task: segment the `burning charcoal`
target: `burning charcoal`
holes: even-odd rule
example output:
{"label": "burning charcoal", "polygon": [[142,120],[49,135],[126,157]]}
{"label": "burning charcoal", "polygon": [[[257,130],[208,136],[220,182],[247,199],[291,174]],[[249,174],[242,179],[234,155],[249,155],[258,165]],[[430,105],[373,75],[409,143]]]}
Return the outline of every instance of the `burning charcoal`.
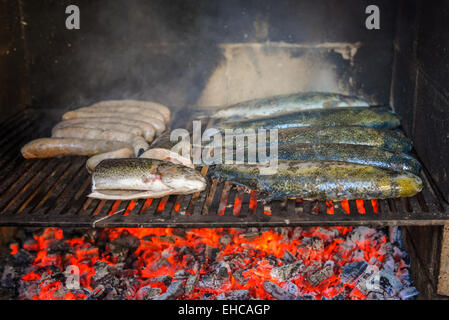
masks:
{"label": "burning charcoal", "polygon": [[158,296],[162,293],[162,290],[161,289],[157,287],[146,286],[139,289],[136,295],[136,299],[139,300],[151,300]]}
{"label": "burning charcoal", "polygon": [[302,227],[295,227],[292,234],[291,239],[292,240],[297,240],[301,238],[302,237],[302,233],[303,231]]}
{"label": "burning charcoal", "polygon": [[238,270],[233,273],[233,275],[234,279],[239,283],[242,285],[245,285],[249,280],[250,279],[246,279],[243,275],[243,272],[245,272],[245,270]]}
{"label": "burning charcoal", "polygon": [[179,237],[176,235],[162,235],[157,237],[160,241],[167,242],[174,244]]}
{"label": "burning charcoal", "polygon": [[185,287],[185,293],[188,294],[192,293],[198,283],[199,278],[199,274],[195,274],[193,275],[189,275],[191,276],[187,279]]}
{"label": "burning charcoal", "polygon": [[388,232],[390,243],[398,245],[401,249],[403,247],[402,234],[401,229],[397,226],[391,226],[388,228]]}
{"label": "burning charcoal", "polygon": [[366,261],[362,260],[363,261],[356,261],[352,263],[346,264],[343,269],[341,275],[341,282],[351,284],[356,282],[359,277],[363,274],[368,266],[368,262],[367,264]]}
{"label": "burning charcoal", "polygon": [[151,283],[157,283],[159,282],[165,284],[167,286],[169,286],[172,282],[172,277],[171,277],[167,275],[164,275],[160,276],[151,278],[148,282]]}
{"label": "burning charcoal", "polygon": [[215,247],[209,246],[207,246],[206,249],[206,256],[209,261],[215,261],[216,258],[219,251],[219,249]]}
{"label": "burning charcoal", "polygon": [[304,269],[304,265],[301,261],[297,261],[297,262],[289,264],[284,265],[280,267],[273,268],[271,272],[271,276],[281,281],[285,281],[293,279],[297,277],[299,273],[303,271]]}
{"label": "burning charcoal", "polygon": [[161,258],[157,260],[157,261],[152,264],[150,270],[152,271],[156,271],[162,268],[163,267],[167,266],[167,267],[171,266],[171,263],[165,258],[161,257]]}
{"label": "burning charcoal", "polygon": [[192,255],[193,257],[194,253],[194,252],[189,246],[186,245],[182,246],[179,250],[179,255]]}
{"label": "burning charcoal", "polygon": [[205,293],[201,299],[202,300],[212,300],[214,295],[213,293]]}
{"label": "burning charcoal", "polygon": [[225,293],[224,292],[219,294],[216,298],[216,300],[248,300],[249,298],[249,291],[247,290],[232,290]]}
{"label": "burning charcoal", "polygon": [[297,285],[291,282],[287,282],[281,287],[285,290],[292,295],[296,297],[299,293],[299,289],[298,289]]}
{"label": "burning charcoal", "polygon": [[190,277],[191,275],[190,273],[184,270],[181,270],[177,271],[174,275],[174,279],[177,280],[184,280]]}
{"label": "burning charcoal", "polygon": [[220,262],[216,268],[217,271],[216,272],[218,276],[218,277],[223,278],[228,278],[231,271],[231,269],[228,263],[223,261],[220,261]]}
{"label": "burning charcoal", "polygon": [[404,289],[400,292],[399,293],[399,297],[404,300],[407,300],[412,298],[418,295],[419,294],[418,290],[414,287],[409,287],[405,289]]}
{"label": "burning charcoal", "polygon": [[330,277],[334,274],[334,270],[333,272],[334,267],[333,263],[331,260],[332,263],[326,263],[324,267],[316,272],[311,274],[307,278],[307,280],[310,284],[313,287],[318,285],[322,282]]}
{"label": "burning charcoal", "polygon": [[364,272],[360,276],[357,281],[356,286],[362,293],[366,295],[370,292],[380,292],[382,291],[379,285],[378,268],[370,265],[368,265]]}
{"label": "burning charcoal", "polygon": [[111,251],[115,254],[119,255],[120,254],[124,252],[133,252],[139,247],[140,243],[140,239],[132,235],[125,231],[125,232],[121,233],[120,236],[113,240],[110,244]]}
{"label": "burning charcoal", "polygon": [[104,278],[106,276],[110,273],[108,269],[108,265],[106,262],[98,261],[94,264],[95,273],[91,279],[97,282]]}
{"label": "burning charcoal", "polygon": [[8,265],[4,268],[0,283],[2,287],[7,288],[14,288],[15,286],[14,280],[17,279],[18,276],[15,271],[13,267],[9,265]]}
{"label": "burning charcoal", "polygon": [[291,294],[285,290],[283,289],[278,285],[270,281],[264,281],[263,284],[264,290],[274,298],[280,300],[293,300],[295,297]]}
{"label": "burning charcoal", "polygon": [[354,242],[362,242],[369,239],[370,238],[376,234],[377,232],[375,229],[366,227],[364,226],[360,226],[362,227],[358,227],[353,230],[350,239]]}
{"label": "burning charcoal", "polygon": [[296,259],[296,257],[291,253],[287,250],[286,250],[283,255],[282,259],[284,263],[291,263],[295,261]]}
{"label": "burning charcoal", "polygon": [[250,239],[256,239],[260,237],[261,236],[261,232],[257,231],[253,231],[255,232],[250,232],[244,233],[239,235],[239,238]]}
{"label": "burning charcoal", "polygon": [[166,292],[165,293],[154,298],[154,300],[175,300],[179,297],[184,294],[184,286],[182,281],[175,281],[168,287]]}
{"label": "burning charcoal", "polygon": [[105,296],[107,294],[105,286],[101,285],[99,285],[92,291],[91,295],[90,295],[85,299],[90,300],[98,300]]}
{"label": "burning charcoal", "polygon": [[314,233],[315,236],[317,236],[327,242],[331,242],[336,237],[338,237],[339,233],[337,229],[331,228],[333,229],[327,229],[322,227],[318,227]]}
{"label": "burning charcoal", "polygon": [[395,268],[395,262],[393,258],[391,257],[387,257],[389,258],[386,258],[383,264],[383,268],[384,270],[388,270],[392,272],[394,272]]}
{"label": "burning charcoal", "polygon": [[265,258],[271,266],[278,266],[280,265],[282,261],[275,256],[271,254],[269,256],[268,254]]}
{"label": "burning charcoal", "polygon": [[212,276],[202,276],[201,280],[198,283],[198,287],[204,289],[212,289],[216,290],[221,288],[223,286],[224,282],[223,278],[219,278],[215,275],[210,275]]}
{"label": "burning charcoal", "polygon": [[228,234],[221,236],[219,242],[220,244],[225,246],[229,245],[232,241],[232,237]]}
{"label": "burning charcoal", "polygon": [[322,249],[324,245],[323,240],[319,238],[315,237],[314,238],[313,236],[311,245],[314,250],[322,250]]}
{"label": "burning charcoal", "polygon": [[402,289],[403,285],[399,279],[391,272],[386,270],[381,270],[379,273],[379,282],[381,287],[392,296],[396,294]]}

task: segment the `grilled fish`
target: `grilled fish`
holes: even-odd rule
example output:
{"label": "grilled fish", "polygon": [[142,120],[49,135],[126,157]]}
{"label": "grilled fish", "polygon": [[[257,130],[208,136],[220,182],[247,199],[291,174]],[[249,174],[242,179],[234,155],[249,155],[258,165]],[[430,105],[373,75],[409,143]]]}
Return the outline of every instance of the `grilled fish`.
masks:
{"label": "grilled fish", "polygon": [[158,198],[174,194],[189,194],[203,191],[206,186],[206,179],[193,169],[163,161],[138,158],[139,159],[114,159],[102,161],[96,168],[92,177],[92,192],[88,197],[101,199],[120,200],[127,200],[151,198]]}
{"label": "grilled fish", "polygon": [[[242,160],[248,164],[248,158],[250,153],[252,159],[260,163],[269,161],[271,159],[287,160],[308,161],[336,161],[374,166],[395,171],[407,171],[415,174],[419,174],[421,168],[420,164],[415,158],[410,155],[392,152],[374,147],[370,147],[358,145],[332,144],[321,144],[317,145],[288,143],[279,145],[277,155],[268,155],[261,160],[257,155],[257,148],[244,148],[242,154],[244,159],[237,159],[235,149],[233,155],[235,160]],[[223,152],[223,156],[219,164],[224,162],[225,156]]]}
{"label": "grilled fish", "polygon": [[247,187],[262,192],[262,199],[268,201],[286,198],[301,198],[305,200],[335,200],[333,201],[364,199],[381,199],[403,197],[411,197],[422,190],[422,180],[417,176],[408,172],[396,172],[370,166],[330,161],[296,161],[280,160],[276,171],[267,174],[264,170],[269,170],[268,166],[258,165],[221,165],[213,167],[212,175]]}
{"label": "grilled fish", "polygon": [[357,97],[335,93],[319,92],[302,92],[293,94],[283,95],[261,99],[256,99],[239,103],[223,109],[218,110],[212,113],[211,118],[217,118],[250,119],[258,117],[274,116],[286,113],[314,109],[325,109],[341,107],[368,107],[370,103]]}
{"label": "grilled fish", "polygon": [[278,129],[304,127],[337,126],[361,126],[379,129],[391,129],[400,126],[400,118],[393,111],[383,108],[349,107],[347,108],[313,110],[291,113],[273,117],[267,117],[251,120],[228,121],[219,123],[217,128],[222,130],[227,129],[262,129]]}
{"label": "grilled fish", "polygon": [[131,147],[129,144],[117,141],[101,140],[73,139],[57,138],[40,138],[32,141],[26,144],[21,150],[23,157],[27,159],[45,158],[49,158],[61,156],[91,156],[102,153]]}
{"label": "grilled fish", "polygon": [[118,159],[131,158],[135,156],[135,155],[134,151],[130,148],[122,148],[124,149],[119,149],[114,151],[98,154],[91,157],[86,161],[86,167],[89,173],[92,173],[101,161],[108,159]]}
{"label": "grilled fish", "polygon": [[[394,152],[403,153],[410,152],[412,147],[412,141],[399,131],[374,129],[373,128],[357,126],[343,126],[341,127],[321,127],[287,128],[278,130],[278,144],[294,143],[305,144],[345,144],[369,146],[376,147]],[[247,147],[249,141],[244,138],[242,146]],[[268,134],[266,141],[268,146],[270,143],[270,139]],[[224,138],[221,145],[226,146],[226,142]],[[253,136],[257,139],[257,133]]]}

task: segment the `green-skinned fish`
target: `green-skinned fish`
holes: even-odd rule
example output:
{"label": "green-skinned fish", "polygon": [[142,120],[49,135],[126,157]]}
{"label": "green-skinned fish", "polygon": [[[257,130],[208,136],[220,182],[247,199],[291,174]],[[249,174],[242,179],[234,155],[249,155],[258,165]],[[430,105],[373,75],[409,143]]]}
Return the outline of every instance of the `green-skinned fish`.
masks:
{"label": "green-skinned fish", "polygon": [[280,160],[276,171],[274,171],[265,165],[221,165],[213,167],[212,175],[231,182],[242,185],[262,193],[260,199],[267,201],[289,198],[301,198],[305,200],[332,200],[336,201],[347,200],[381,199],[413,196],[422,190],[422,180],[417,176],[408,172],[397,172],[370,166],[330,161],[296,161]]}
{"label": "green-skinned fish", "polygon": [[[316,127],[294,128],[278,129],[278,144],[290,143],[311,144],[350,144],[376,147],[398,153],[402,152],[407,153],[411,151],[412,143],[404,134],[399,131],[385,130],[375,129],[367,127],[355,126],[344,126],[340,127]],[[245,138],[242,145],[247,147],[248,142]],[[267,134],[267,144],[270,144],[270,138]],[[222,144],[225,145],[225,140],[223,139]]]}
{"label": "green-skinned fish", "polygon": [[[323,144],[317,145],[288,143],[290,144],[283,144],[278,146],[277,154],[272,154],[266,155],[264,149],[262,158],[258,157],[257,148],[246,148],[240,149],[241,153],[239,155],[234,149],[232,155],[234,160],[239,160],[244,163],[249,163],[248,158],[258,163],[270,161],[270,159],[286,160],[307,161],[336,161],[374,166],[395,171],[407,171],[415,174],[419,174],[421,167],[419,162],[413,157],[409,155],[401,153],[396,153],[374,147],[370,147],[358,145],[332,144]],[[223,151],[222,158],[218,164],[224,163],[225,155]],[[207,163],[211,165],[215,163]]]}
{"label": "green-skinned fish", "polygon": [[304,127],[339,126],[361,126],[379,129],[392,129],[400,126],[400,117],[393,112],[385,108],[348,107],[348,108],[313,110],[291,113],[273,117],[266,117],[253,120],[225,121],[218,124],[217,128],[221,130],[228,129],[278,129]]}
{"label": "green-skinned fish", "polygon": [[250,119],[258,117],[273,116],[291,112],[308,110],[313,109],[326,109],[342,107],[369,107],[369,102],[354,96],[350,96],[336,93],[320,92],[300,92],[292,94],[276,96],[268,98],[251,100],[236,104],[226,108],[215,111],[211,115],[212,118],[237,119]]}

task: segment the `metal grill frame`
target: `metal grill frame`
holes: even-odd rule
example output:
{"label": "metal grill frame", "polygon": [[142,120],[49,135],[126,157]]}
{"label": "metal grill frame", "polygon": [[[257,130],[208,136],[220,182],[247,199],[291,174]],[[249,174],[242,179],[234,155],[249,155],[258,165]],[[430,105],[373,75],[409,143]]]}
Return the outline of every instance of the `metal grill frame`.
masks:
{"label": "metal grill frame", "polygon": [[[303,201],[292,199],[281,201],[274,201],[267,205],[258,204],[255,208],[250,207],[250,193],[243,188],[227,182],[211,181],[204,192],[186,196],[171,196],[160,199],[151,199],[135,201],[110,201],[91,199],[86,197],[90,191],[91,179],[85,167],[86,157],[67,157],[56,159],[24,160],[20,153],[20,147],[30,140],[38,137],[49,136],[51,128],[58,120],[63,111],[29,109],[5,121],[0,128],[0,226],[52,227],[86,227],[101,228],[124,227],[134,228],[155,227],[206,228],[225,227],[271,227],[312,225],[331,226],[364,225],[377,226],[400,225],[443,225],[449,222],[449,206],[438,193],[426,171],[422,172],[424,187],[423,191],[414,197],[396,199],[378,200],[379,213],[375,213],[370,201],[364,201],[365,214],[358,213],[356,201],[349,201],[350,214],[345,213],[340,202],[333,202],[334,214],[328,214],[325,201]],[[184,127],[186,123],[191,123],[193,113],[187,109],[181,109],[172,116],[176,123],[171,123],[172,128]],[[203,121],[207,128],[213,121]],[[208,167],[204,167],[201,173],[206,174]]]}

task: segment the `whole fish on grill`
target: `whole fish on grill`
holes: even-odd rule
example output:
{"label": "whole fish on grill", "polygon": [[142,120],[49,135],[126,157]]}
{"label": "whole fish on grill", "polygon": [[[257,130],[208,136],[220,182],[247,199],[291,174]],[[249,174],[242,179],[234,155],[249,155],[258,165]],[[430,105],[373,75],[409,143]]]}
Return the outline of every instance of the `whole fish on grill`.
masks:
{"label": "whole fish on grill", "polygon": [[116,159],[104,160],[96,167],[92,177],[92,192],[89,197],[98,199],[121,200],[127,200],[151,198],[158,198],[174,194],[178,195],[185,194],[189,194],[203,191],[206,186],[206,179],[199,173],[193,169],[178,165],[169,162],[149,159],[136,158],[134,159]]}
{"label": "whole fish on grill", "polygon": [[408,172],[397,172],[366,165],[329,161],[298,161],[280,160],[276,171],[266,165],[235,164],[231,165],[218,165],[212,168],[211,175],[229,181],[236,183],[261,192],[261,199],[268,201],[286,198],[301,198],[305,200],[335,200],[333,201],[364,199],[380,199],[404,197],[411,197],[422,190],[422,180],[417,176]]}
{"label": "whole fish on grill", "polygon": [[256,99],[239,103],[213,112],[210,117],[214,118],[235,119],[250,119],[259,117],[274,116],[286,113],[314,109],[326,109],[344,107],[368,107],[370,103],[355,96],[350,96],[336,93],[322,92],[300,92],[298,93],[283,95],[260,99]]}
{"label": "whole fish on grill", "polygon": [[28,159],[45,158],[49,158],[63,156],[92,156],[98,154],[125,148],[133,148],[128,144],[120,141],[98,140],[78,139],[72,138],[68,139],[64,138],[42,138],[31,141],[21,148],[21,152],[24,158]]}
{"label": "whole fish on grill", "polygon": [[135,156],[135,155],[134,151],[130,148],[122,148],[124,149],[119,149],[114,151],[98,154],[91,157],[86,161],[86,167],[89,173],[92,173],[101,161],[108,159],[112,159],[131,158]]}
{"label": "whole fish on grill", "polygon": [[216,128],[220,130],[231,129],[278,129],[302,127],[339,126],[361,126],[379,129],[392,129],[400,126],[400,117],[393,112],[385,108],[348,107],[343,108],[315,110],[311,110],[291,113],[272,117],[267,117],[251,120],[228,121],[219,123]]}
{"label": "whole fish on grill", "polygon": [[[336,161],[359,164],[374,166],[395,171],[407,171],[415,174],[419,174],[421,167],[419,162],[413,156],[402,153],[396,153],[378,148],[359,145],[333,144],[321,144],[317,145],[289,143],[278,145],[277,154],[269,154],[269,148],[263,148],[263,152],[262,159],[258,157],[258,152],[257,147],[244,148],[240,149],[240,154],[237,153],[236,149],[233,150],[233,159],[238,160],[242,160],[247,164],[249,155],[251,155],[250,159],[254,160],[260,163],[269,161],[270,159],[308,161]],[[224,163],[225,155],[223,151],[219,164]],[[215,163],[208,163],[211,165]]]}
{"label": "whole fish on grill", "polygon": [[[412,141],[399,131],[374,129],[373,128],[357,126],[338,126],[336,127],[315,127],[287,128],[278,130],[278,144],[292,143],[307,144],[350,144],[376,147],[395,152],[410,152],[412,147]],[[247,147],[248,140],[244,138],[242,146]],[[270,144],[270,137],[267,133],[266,139],[267,144]],[[221,145],[226,145],[224,138]],[[232,144],[236,144],[233,140]],[[254,135],[257,137],[257,133]]]}

